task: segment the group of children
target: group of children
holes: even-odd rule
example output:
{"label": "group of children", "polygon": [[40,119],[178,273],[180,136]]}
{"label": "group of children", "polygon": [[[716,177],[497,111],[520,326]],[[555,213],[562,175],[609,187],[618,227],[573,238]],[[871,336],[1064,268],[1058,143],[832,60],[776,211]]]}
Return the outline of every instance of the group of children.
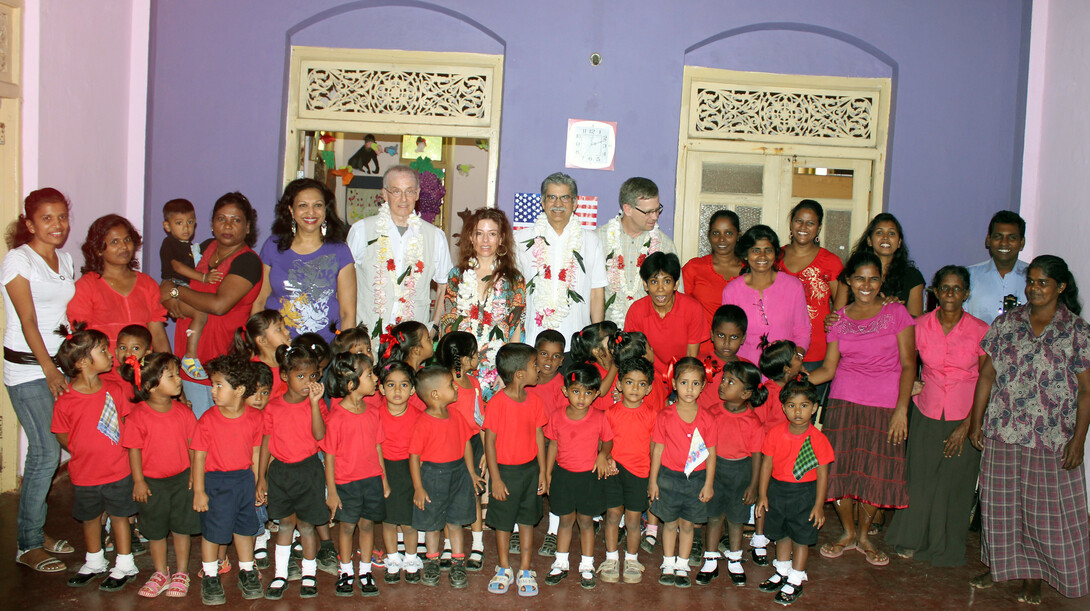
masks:
{"label": "group of children", "polygon": [[[384,567],[384,581],[437,585],[445,569],[451,588],[467,587],[467,571],[483,570],[483,524],[496,531],[497,567],[487,591],[532,596],[539,592],[532,561],[534,527],[544,516],[543,495],[549,497],[549,529],[539,554],[555,556],[544,583],[555,586],[568,577],[573,529],[580,527],[578,575],[582,588],[594,588],[597,581],[639,583],[644,570],[637,553],[650,552],[660,535],[663,549],[660,584],[690,587],[689,566],[701,566],[694,580],[704,586],[719,575],[720,549],[733,584],[744,585],[742,530],[755,513],[754,561],[764,565],[769,539],[776,541],[775,573],[759,586],[790,605],[802,592],[807,551],[822,525],[828,465],[834,458],[828,440],[811,424],[819,394],[800,374],[802,359],[791,342],[773,342],[754,365],[735,356],[747,333],[743,310],[727,304],[712,319],[712,353],[702,361],[688,356],[674,363],[666,380],[655,375],[652,349],[641,333],[620,333],[610,322],[593,324],[573,336],[565,364],[565,338],[553,330],[540,333],[535,346],[514,342],[499,349],[495,363],[504,387],[486,405],[474,373],[478,367],[477,342],[469,333],[451,332],[434,345],[423,323],[403,322],[381,336],[375,353],[365,330],[340,331],[330,347],[312,333],[290,340],[277,311],[255,313],[236,335],[233,351],[205,363],[215,406],[197,421],[181,395],[178,357],[149,351],[150,337],[142,326],[127,327],[118,339],[120,367],[115,371],[105,334],[78,326],[68,331],[57,360],[72,386],[56,403],[53,430],[72,455],[69,469],[75,490],[74,517],[83,522],[88,560],[68,584],[82,586],[109,570],[101,546],[102,515],[112,521],[118,558],[99,588],[117,591],[138,574],[131,553],[128,519],[137,513],[156,570],[140,590],[140,596],[185,596],[189,587],[188,560],[191,535],[201,534],[201,597],[205,604],[222,604],[226,545],[235,544],[242,598],[280,599],[295,576],[301,598],[316,596],[320,550],[336,543],[337,596],[378,595],[373,566]],[[605,560],[595,567],[595,521],[605,519]],[[173,537],[177,568],[167,568],[167,535]],[[257,570],[272,565],[275,576],[263,586]],[[385,554],[376,550],[374,524],[380,523]],[[695,524],[708,525],[694,546]],[[301,549],[298,569],[293,562],[293,544]],[[468,552],[462,530],[472,525]],[[276,529],[271,562],[267,542]],[[516,571],[510,554],[520,554]]]}

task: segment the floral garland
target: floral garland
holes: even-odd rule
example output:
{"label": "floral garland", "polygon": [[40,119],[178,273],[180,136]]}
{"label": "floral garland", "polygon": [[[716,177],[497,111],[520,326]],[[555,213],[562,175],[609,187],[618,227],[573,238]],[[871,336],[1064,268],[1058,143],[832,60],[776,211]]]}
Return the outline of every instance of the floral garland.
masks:
{"label": "floral garland", "polygon": [[[372,336],[376,336],[404,320],[414,320],[414,299],[416,292],[417,281],[424,271],[424,264],[422,260],[423,244],[423,235],[420,229],[422,222],[418,214],[409,215],[407,234],[412,236],[406,244],[404,255],[404,269],[399,275],[390,245],[390,234],[396,230],[387,203],[383,203],[380,207],[377,216],[376,233],[377,251],[374,266],[373,292],[374,296],[373,310],[378,317]],[[401,310],[401,315],[395,316],[393,321],[384,327],[382,318],[385,313],[387,300],[386,289],[387,278],[394,288],[394,296]]]}
{"label": "floral garland", "polygon": [[524,242],[526,249],[530,251],[537,274],[528,284],[526,288],[527,295],[535,294],[535,305],[534,320],[537,327],[557,329],[569,313],[572,302],[581,303],[585,299],[574,290],[576,277],[575,268],[577,263],[585,274],[585,268],[581,257],[578,252],[582,242],[582,227],[576,219],[571,219],[560,236],[563,245],[559,246],[562,252],[568,252],[572,254],[555,274],[550,265],[550,249],[554,247],[545,238],[546,232],[550,227],[543,212],[536,220],[533,227],[535,237]]}
{"label": "floral garland", "polygon": [[[476,258],[471,258],[469,269],[464,270],[458,290],[456,307],[459,315],[458,328],[474,335],[478,342],[480,359],[479,375],[480,381],[490,388],[496,388],[498,375],[495,363],[495,355],[506,339],[503,331],[499,324],[507,314],[507,301],[503,282],[495,282],[491,290],[487,291],[484,301],[479,301],[479,284]],[[483,280],[488,281],[491,276],[486,276]],[[495,266],[494,262],[491,268],[494,272]]]}
{"label": "floral garland", "polygon": [[[621,251],[621,235],[623,231],[619,215],[604,226],[607,280],[611,294],[607,299],[605,307],[607,311],[606,318],[612,320],[623,320],[628,309],[636,299],[642,280],[638,273],[634,275],[634,279],[630,281],[625,273],[626,262]],[[662,250],[661,233],[657,225],[648,234],[648,239],[640,246],[636,263],[637,270],[641,266],[648,255]],[[623,300],[617,296],[624,296]]]}

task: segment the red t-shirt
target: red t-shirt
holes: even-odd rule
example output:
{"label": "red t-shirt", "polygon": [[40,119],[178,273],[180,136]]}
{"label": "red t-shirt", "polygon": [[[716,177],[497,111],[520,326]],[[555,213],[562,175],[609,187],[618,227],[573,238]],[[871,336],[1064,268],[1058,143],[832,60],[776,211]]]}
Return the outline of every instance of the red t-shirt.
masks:
{"label": "red t-shirt", "polygon": [[774,427],[780,424],[788,422],[787,417],[783,410],[782,403],[779,397],[782,387],[774,381],[769,378],[762,386],[768,390],[768,396],[765,402],[760,406],[753,409],[763,424],[764,429],[766,433]]}
{"label": "red t-shirt", "polygon": [[99,330],[106,334],[109,340],[109,350],[113,355],[118,334],[126,325],[137,324],[147,327],[149,323],[162,323],[166,321],[167,311],[160,301],[160,284],[145,273],[137,272],[135,281],[128,294],[122,295],[97,273],[85,273],[75,283],[75,292],[67,307],[68,321],[85,321],[89,328]]}
{"label": "red t-shirt", "polygon": [[505,392],[501,391],[492,397],[487,406],[483,429],[493,431],[496,436],[496,456],[498,464],[511,465],[521,465],[536,459],[538,450],[536,432],[538,428],[542,428],[548,423],[542,401],[536,395],[528,393],[525,401],[520,403],[509,397]]}
{"label": "red t-shirt", "polygon": [[526,387],[527,392],[536,395],[542,400],[547,417],[551,419],[554,412],[559,409],[567,407],[568,402],[562,391],[563,387],[563,376],[557,373],[551,380],[545,383]]}
{"label": "red t-shirt", "polygon": [[685,293],[696,299],[701,304],[705,319],[704,329],[710,329],[712,319],[716,310],[722,305],[722,293],[729,280],[723,278],[714,268],[711,254],[701,257],[697,257],[689,260],[682,268],[682,276]]}
{"label": "red t-shirt", "polygon": [[826,317],[831,311],[829,282],[835,281],[844,268],[839,257],[822,247],[811,263],[796,274],[786,268],[782,257],[776,266],[777,270],[785,272],[799,279],[803,286],[809,318],[811,322],[811,341],[803,361],[810,362],[820,361],[825,358],[827,345],[824,323]]}
{"label": "red t-shirt", "polygon": [[623,402],[617,402],[605,413],[614,435],[614,443],[612,451],[612,459],[635,476],[644,478],[649,477],[651,433],[658,413],[653,405],[646,398],[639,408],[631,409],[624,406]]}
{"label": "red t-shirt", "polygon": [[[262,412],[264,420],[264,434],[270,437],[268,448],[271,455],[278,460],[285,463],[297,463],[315,454],[319,448],[318,442],[313,436],[310,400],[306,398],[298,403],[288,403],[282,395],[271,399]],[[324,401],[319,401],[320,409],[324,420],[327,415],[324,408]]]}
{"label": "red t-shirt", "polygon": [[629,308],[623,329],[628,332],[635,331],[643,332],[647,337],[655,356],[654,367],[657,375],[663,375],[668,369],[670,363],[686,356],[688,345],[701,343],[709,338],[710,326],[705,321],[703,311],[699,302],[684,293],[675,293],[674,305],[665,317],[661,317],[654,309],[650,295],[637,301]]}
{"label": "red t-shirt", "polygon": [[374,400],[368,404],[377,406],[385,436],[382,446],[383,459],[393,461],[407,460],[409,456],[409,445],[412,428],[422,412],[408,405],[404,412],[397,416],[391,415],[385,398],[378,394],[369,399]]}
{"label": "red t-shirt", "polygon": [[453,414],[457,414],[467,425],[474,434],[479,433],[481,428],[476,422],[474,416],[475,406],[479,406],[479,410],[483,415],[485,404],[480,385],[475,376],[467,375],[463,378],[470,380],[471,388],[464,388],[457,384],[458,396],[457,400],[448,406],[448,411]]}
{"label": "red t-shirt", "polygon": [[578,420],[570,419],[566,409],[557,412],[554,418],[545,426],[545,436],[558,443],[557,465],[571,472],[585,472],[593,469],[599,450],[599,441],[604,442],[614,440],[614,435],[604,411],[589,409],[584,417]]}
{"label": "red t-shirt", "polygon": [[385,439],[380,412],[381,408],[366,403],[363,413],[357,414],[351,412],[341,406],[343,399],[334,398],[326,423],[326,435],[319,443],[320,448],[329,456],[334,456],[334,480],[336,484],[344,484],[382,475],[382,469],[379,458],[378,447]]}
{"label": "red t-shirt", "polygon": [[205,472],[228,472],[251,468],[253,464],[253,449],[262,445],[263,423],[262,412],[247,406],[241,416],[234,418],[225,417],[217,406],[212,406],[198,421],[196,432],[190,444],[190,449],[207,452]]}
{"label": "red t-shirt", "polygon": [[[610,408],[614,402],[612,398],[613,392],[616,388],[617,381],[615,376],[612,384],[606,392],[594,400],[591,407],[595,410],[604,412]],[[596,362],[591,363],[598,371],[604,383],[608,370]],[[561,394],[561,402],[557,405],[556,410],[561,412],[568,407],[569,402],[565,396]],[[563,380],[561,380],[561,387],[563,387]]]}
{"label": "red t-shirt", "polygon": [[754,453],[760,452],[765,435],[765,431],[759,418],[752,408],[740,413],[733,413],[725,409],[721,408],[716,418],[717,428],[717,441],[716,452],[717,458],[723,458],[733,460],[749,457]]}
{"label": "red t-shirt", "polygon": [[710,411],[713,415],[717,415],[724,410],[722,406],[722,401],[719,396],[719,388],[722,382],[723,373],[721,369],[713,376],[711,381],[706,383],[697,400],[698,405],[700,409]]}
{"label": "red t-shirt", "polygon": [[790,434],[788,422],[775,427],[767,434],[761,450],[762,454],[772,457],[773,463],[772,478],[786,482],[801,482],[816,481],[817,475],[816,468],[809,471],[800,479],[796,480],[792,472],[800,450],[807,436],[811,439],[811,444],[819,465],[825,465],[834,461],[834,451],[826,436],[811,424],[805,433],[798,435]]}
{"label": "red t-shirt", "polygon": [[118,414],[121,434],[124,435],[125,423],[120,421],[131,411],[133,404],[128,400],[131,395],[131,389],[105,380],[96,393],[85,394],[70,388],[55,401],[51,429],[52,433],[68,433],[68,450],[71,454],[69,469],[72,484],[82,486],[94,486],[116,482],[131,474],[127,450],[119,443],[114,443],[97,428],[105,404],[107,392],[111,396]]}
{"label": "red t-shirt", "polygon": [[[670,406],[658,414],[652,432],[652,441],[664,445],[661,457],[661,466],[683,473],[695,430],[699,432],[705,446],[709,449],[715,448],[717,428],[714,416],[707,411],[698,409],[696,417],[691,423],[684,422],[677,411],[676,406]],[[697,471],[704,470],[706,466],[706,459],[693,470]]]}
{"label": "red t-shirt", "polygon": [[419,455],[422,462],[445,463],[464,458],[467,442],[473,434],[462,418],[454,414],[449,414],[447,419],[438,418],[425,412],[418,417],[410,434],[409,453]]}
{"label": "red t-shirt", "polygon": [[154,478],[165,478],[179,474],[190,467],[189,445],[196,431],[197,421],[190,408],[184,404],[174,401],[167,412],[160,413],[144,402],[137,404],[126,419],[120,443],[126,448],[140,449],[143,476]]}

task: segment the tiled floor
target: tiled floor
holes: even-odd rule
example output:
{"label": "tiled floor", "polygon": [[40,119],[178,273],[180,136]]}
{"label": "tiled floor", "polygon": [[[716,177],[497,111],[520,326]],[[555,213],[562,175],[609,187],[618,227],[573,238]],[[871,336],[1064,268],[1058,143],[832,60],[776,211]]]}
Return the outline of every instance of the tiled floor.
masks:
{"label": "tiled floor", "polygon": [[[772,595],[760,592],[755,586],[771,573],[771,568],[746,565],[751,584],[737,589],[724,578],[685,590],[657,584],[657,568],[661,552],[640,560],[649,568],[641,585],[601,584],[591,592],[580,589],[575,573],[558,586],[546,587],[540,577],[541,593],[537,598],[520,598],[514,589],[502,597],[485,591],[495,559],[494,537],[486,531],[486,572],[470,573],[468,589],[457,591],[448,588],[445,575],[439,587],[401,584],[390,586],[380,583],[379,598],[338,598],[333,595],[334,577],[319,572],[319,597],[307,600],[298,599],[298,583],[293,581],[283,601],[242,601],[236,586],[235,572],[224,578],[229,609],[321,609],[364,604],[373,608],[415,609],[420,608],[507,609],[538,608],[644,608],[773,609]],[[915,611],[927,609],[995,609],[1018,608],[1015,598],[1020,584],[1007,583],[979,592],[968,586],[968,579],[984,570],[978,559],[979,537],[970,535],[968,566],[936,570],[926,564],[893,558],[887,567],[869,567],[861,554],[850,552],[835,560],[823,559],[814,549],[808,570],[810,580],[795,608],[843,611],[893,607]],[[65,586],[66,575],[39,574],[14,563],[17,495],[0,495],[0,558],[5,559],[0,572],[0,608],[9,611],[29,609],[83,609],[111,611],[158,608],[192,608],[200,606],[198,579],[188,598],[146,600],[137,596],[137,591],[152,569],[148,555],[136,558],[142,575],[119,593],[106,594],[93,586],[77,590]],[[73,494],[66,474],[57,477],[50,499],[50,512],[47,529],[51,535],[73,541],[78,554],[64,557],[72,574],[82,563],[82,546],[79,525],[69,517]],[[1043,610],[1090,609],[1090,599],[1069,600],[1045,586]],[[822,542],[837,536],[840,530],[835,513],[829,507]],[[534,566],[542,578],[547,571],[549,560],[535,555]],[[192,566],[198,566],[198,545],[194,545]],[[267,569],[262,576],[266,584],[273,573]],[[596,555],[600,562],[604,553],[600,546]],[[537,541],[545,530],[538,528]]]}

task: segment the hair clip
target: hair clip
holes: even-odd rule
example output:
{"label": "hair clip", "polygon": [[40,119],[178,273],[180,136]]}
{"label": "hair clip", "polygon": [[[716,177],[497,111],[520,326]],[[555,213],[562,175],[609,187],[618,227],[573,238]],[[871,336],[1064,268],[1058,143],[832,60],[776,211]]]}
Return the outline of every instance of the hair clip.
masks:
{"label": "hair clip", "polygon": [[622,344],[624,340],[624,338],[621,334],[617,334],[614,338],[614,342],[618,345]]}

